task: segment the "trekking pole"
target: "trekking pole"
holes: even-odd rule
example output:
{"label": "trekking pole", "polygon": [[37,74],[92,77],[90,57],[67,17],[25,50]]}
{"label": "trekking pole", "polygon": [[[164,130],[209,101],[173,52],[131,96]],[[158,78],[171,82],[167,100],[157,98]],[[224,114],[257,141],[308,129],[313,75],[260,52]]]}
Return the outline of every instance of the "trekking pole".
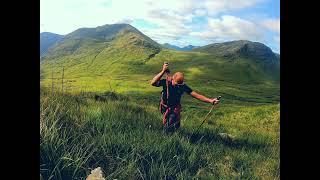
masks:
{"label": "trekking pole", "polygon": [[[168,105],[169,91],[168,84],[169,84],[168,80],[170,72],[170,70],[168,69],[165,71],[166,75],[166,79],[167,93],[167,103]],[[168,62],[164,62],[164,64],[170,64]]]}
{"label": "trekking pole", "polygon": [[[165,71],[166,75],[166,93],[167,97],[166,101],[167,107],[169,104],[169,78],[170,70],[168,69]],[[166,122],[166,128],[168,128],[169,124],[170,126],[169,121],[169,120],[167,117]],[[164,62],[164,64],[169,64],[168,62]],[[169,115],[168,116],[169,118]]]}
{"label": "trekking pole", "polygon": [[[210,110],[206,115],[204,119],[198,128],[195,134],[197,134],[200,128],[206,120],[209,115],[215,107],[215,105],[214,103]],[[221,96],[218,96],[217,99],[220,100],[221,98]]]}
{"label": "trekking pole", "polygon": [[[168,88],[169,82],[169,78],[170,70],[168,69],[165,71],[166,75],[166,87],[167,95],[166,93],[167,97],[166,102],[168,106],[169,94],[169,86]],[[164,62],[164,64],[170,64],[168,62]]]}

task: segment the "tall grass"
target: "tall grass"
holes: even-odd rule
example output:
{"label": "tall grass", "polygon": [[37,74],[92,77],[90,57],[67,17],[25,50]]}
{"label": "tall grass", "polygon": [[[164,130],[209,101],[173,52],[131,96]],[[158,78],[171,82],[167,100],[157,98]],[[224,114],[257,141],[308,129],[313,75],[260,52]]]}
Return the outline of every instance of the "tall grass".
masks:
{"label": "tall grass", "polygon": [[[75,95],[61,94],[52,94],[43,89],[41,93],[40,126],[40,172],[45,179],[83,179],[96,167],[101,167],[107,179],[165,179],[176,178],[180,179],[201,178],[217,179],[244,178],[254,178],[279,179],[279,105],[274,105],[251,107],[222,107],[218,109],[197,134],[195,131],[199,124],[201,114],[203,118],[205,110],[197,115],[191,108],[183,111],[182,126],[179,131],[170,136],[164,135],[162,131],[161,116],[155,106],[138,103],[134,100],[114,93],[106,93],[98,96],[94,94],[84,93]],[[222,132],[230,133],[236,136],[235,141],[229,141],[217,136]]]}

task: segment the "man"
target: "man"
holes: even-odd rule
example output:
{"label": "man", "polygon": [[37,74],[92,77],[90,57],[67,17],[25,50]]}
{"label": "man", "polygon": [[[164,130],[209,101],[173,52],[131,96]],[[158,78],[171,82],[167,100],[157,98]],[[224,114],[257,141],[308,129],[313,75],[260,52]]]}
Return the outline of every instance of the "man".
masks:
{"label": "man", "polygon": [[169,71],[168,67],[168,63],[164,63],[163,67],[161,72],[156,75],[151,81],[151,85],[158,87],[162,86],[163,88],[162,93],[162,97],[160,103],[160,110],[163,115],[163,123],[165,132],[172,132],[180,127],[180,116],[181,108],[180,99],[184,92],[201,101],[206,102],[212,104],[216,104],[220,101],[216,98],[210,99],[194,91],[188,86],[184,82],[184,75],[180,72],[176,72],[172,77],[168,77],[168,75],[166,79],[161,79],[164,74]]}

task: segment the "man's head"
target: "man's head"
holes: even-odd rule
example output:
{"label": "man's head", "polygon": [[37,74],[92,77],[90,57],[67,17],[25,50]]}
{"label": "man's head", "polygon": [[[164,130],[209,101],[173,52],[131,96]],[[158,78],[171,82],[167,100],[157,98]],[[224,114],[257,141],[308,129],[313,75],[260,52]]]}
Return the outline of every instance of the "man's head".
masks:
{"label": "man's head", "polygon": [[176,72],[173,76],[173,85],[179,84],[177,85],[182,84],[183,84],[184,80],[184,74],[181,72]]}

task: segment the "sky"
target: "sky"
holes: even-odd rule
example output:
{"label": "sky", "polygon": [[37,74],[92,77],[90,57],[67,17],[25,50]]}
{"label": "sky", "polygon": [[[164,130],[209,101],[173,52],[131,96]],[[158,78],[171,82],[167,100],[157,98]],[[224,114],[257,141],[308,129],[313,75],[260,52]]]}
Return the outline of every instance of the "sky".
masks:
{"label": "sky", "polygon": [[67,34],[79,28],[87,27],[91,28],[107,24],[122,23],[130,24],[160,44],[167,43],[182,47],[188,45],[201,46],[213,43],[235,40],[247,40],[264,43],[268,46],[275,52],[280,53],[280,0],[160,0],[74,0],[40,0],[40,32],[50,32],[63,35]]}

